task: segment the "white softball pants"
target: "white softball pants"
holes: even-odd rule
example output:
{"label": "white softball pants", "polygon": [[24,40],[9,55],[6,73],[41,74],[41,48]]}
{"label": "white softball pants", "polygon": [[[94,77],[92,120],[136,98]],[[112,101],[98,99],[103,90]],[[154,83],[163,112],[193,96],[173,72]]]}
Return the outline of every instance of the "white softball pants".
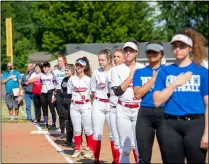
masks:
{"label": "white softball pants", "polygon": [[116,106],[114,109],[111,105],[110,107],[110,125],[112,134],[113,142],[114,140],[114,145],[115,149],[119,149],[120,148],[120,144],[118,131],[116,121],[116,115],[117,117],[116,112]]}
{"label": "white softball pants", "polygon": [[112,134],[110,126],[110,103],[102,102],[98,100],[95,99],[93,103],[92,110],[93,129],[94,133],[93,139],[96,140],[101,140],[103,135],[103,131],[105,120],[106,120],[108,127],[109,137],[112,142]]}
{"label": "white softball pants", "polygon": [[91,102],[87,102],[89,103],[81,104],[77,104],[71,103],[71,105],[70,114],[73,126],[74,134],[74,136],[81,136],[82,132],[82,124],[86,135],[88,136],[93,134],[92,124],[91,113],[92,111],[91,106]]}
{"label": "white softball pants", "polygon": [[137,156],[138,154],[137,144],[136,140],[135,129],[137,118],[139,107],[137,108],[128,108],[118,104],[116,108],[117,108],[117,113],[116,120],[118,131],[120,143],[120,163],[130,163],[130,160],[129,155],[133,147],[134,150],[135,149]]}

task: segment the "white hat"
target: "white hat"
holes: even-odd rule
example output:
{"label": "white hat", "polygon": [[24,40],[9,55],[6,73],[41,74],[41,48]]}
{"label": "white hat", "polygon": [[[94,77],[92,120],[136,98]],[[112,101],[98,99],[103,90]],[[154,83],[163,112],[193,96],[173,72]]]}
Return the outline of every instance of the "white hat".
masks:
{"label": "white hat", "polygon": [[171,42],[169,43],[172,43],[176,41],[180,41],[192,47],[193,44],[192,39],[185,35],[181,34],[176,34],[178,35],[174,35],[172,38]]}
{"label": "white hat", "polygon": [[87,65],[85,61],[83,59],[80,59],[76,60],[75,64],[78,63],[82,65],[82,66],[86,66]]}
{"label": "white hat", "polygon": [[151,50],[157,52],[159,52],[163,50],[163,46],[159,44],[153,43],[148,43],[145,48],[147,52],[148,51]]}
{"label": "white hat", "polygon": [[124,50],[126,47],[129,47],[137,51],[138,51],[138,47],[135,43],[131,42],[126,42],[123,47]]}

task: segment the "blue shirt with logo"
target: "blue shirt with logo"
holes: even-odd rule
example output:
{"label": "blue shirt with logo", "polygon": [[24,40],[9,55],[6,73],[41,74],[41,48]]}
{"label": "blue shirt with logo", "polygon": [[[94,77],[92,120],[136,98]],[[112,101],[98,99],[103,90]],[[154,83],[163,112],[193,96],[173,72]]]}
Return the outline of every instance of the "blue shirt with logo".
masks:
{"label": "blue shirt with logo", "polygon": [[174,64],[173,64],[166,66],[159,71],[155,84],[154,91],[161,91],[170,85],[175,79],[179,74],[188,72],[188,71],[192,72],[192,78],[185,83],[184,85],[180,86],[177,87],[171,96],[167,101],[165,105],[165,109],[164,112],[171,115],[178,116],[182,116],[190,114],[204,114],[205,112],[205,106],[203,97],[207,95],[208,95],[208,69],[207,69],[192,62],[192,63],[187,66],[183,67],[179,67],[178,65]]}
{"label": "blue shirt with logo", "polygon": [[[154,71],[157,71],[163,67],[165,66],[161,65],[158,68],[154,69],[153,69],[149,66],[144,67],[146,68],[137,69],[134,74],[133,81],[133,87],[137,86],[141,87],[147,83],[152,77]],[[144,107],[154,107],[153,95],[154,89],[153,91],[154,86],[153,84],[153,87],[142,97],[141,106]],[[163,107],[165,105],[163,104],[159,107]]]}
{"label": "blue shirt with logo", "polygon": [[19,81],[21,78],[20,73],[18,71],[14,70],[10,72],[7,72],[7,71],[3,73],[2,78],[2,80],[4,80],[10,76],[11,75],[15,75],[16,77],[16,78],[8,80],[5,84],[6,94],[12,93],[12,89],[15,88],[19,88]]}

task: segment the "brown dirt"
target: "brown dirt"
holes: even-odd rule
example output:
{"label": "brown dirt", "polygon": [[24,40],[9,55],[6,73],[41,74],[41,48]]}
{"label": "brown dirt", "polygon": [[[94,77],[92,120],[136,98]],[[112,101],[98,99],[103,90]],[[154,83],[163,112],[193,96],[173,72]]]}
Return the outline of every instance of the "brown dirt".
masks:
{"label": "brown dirt", "polygon": [[[37,130],[34,125],[28,122],[20,122],[16,123],[3,123],[2,126],[2,162],[5,163],[62,163],[67,163],[62,155],[58,153],[54,147],[48,142],[43,134],[35,135],[31,135],[31,131]],[[112,158],[110,144],[107,131],[107,125],[104,129],[104,134],[102,142],[102,146],[100,158],[102,163],[112,163]],[[159,148],[157,143],[155,140],[153,151],[152,163],[162,163]],[[63,147],[59,145],[65,141],[60,141],[56,140],[57,135],[51,135],[51,137],[58,145],[60,147],[64,150],[65,154],[69,157],[73,154],[73,150],[69,148]],[[70,158],[75,162],[78,163],[92,163],[94,159],[85,159],[82,155],[77,159]],[[134,163],[133,152],[130,156],[131,160],[131,163]],[[85,137],[83,137],[85,143]]]}

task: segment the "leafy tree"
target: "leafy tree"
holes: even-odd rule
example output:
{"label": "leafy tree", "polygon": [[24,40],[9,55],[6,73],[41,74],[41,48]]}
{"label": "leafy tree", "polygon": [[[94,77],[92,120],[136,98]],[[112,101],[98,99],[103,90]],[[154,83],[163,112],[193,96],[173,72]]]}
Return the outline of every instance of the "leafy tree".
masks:
{"label": "leafy tree", "polygon": [[158,6],[160,9],[161,13],[158,18],[159,22],[164,20],[167,22],[166,23],[163,27],[163,31],[164,31],[166,36],[167,36],[166,40],[170,40],[173,33],[177,30],[182,28],[189,27],[193,28],[204,35],[206,37],[208,37],[208,9],[208,4],[207,2],[193,1],[183,1],[163,2],[158,1]]}

